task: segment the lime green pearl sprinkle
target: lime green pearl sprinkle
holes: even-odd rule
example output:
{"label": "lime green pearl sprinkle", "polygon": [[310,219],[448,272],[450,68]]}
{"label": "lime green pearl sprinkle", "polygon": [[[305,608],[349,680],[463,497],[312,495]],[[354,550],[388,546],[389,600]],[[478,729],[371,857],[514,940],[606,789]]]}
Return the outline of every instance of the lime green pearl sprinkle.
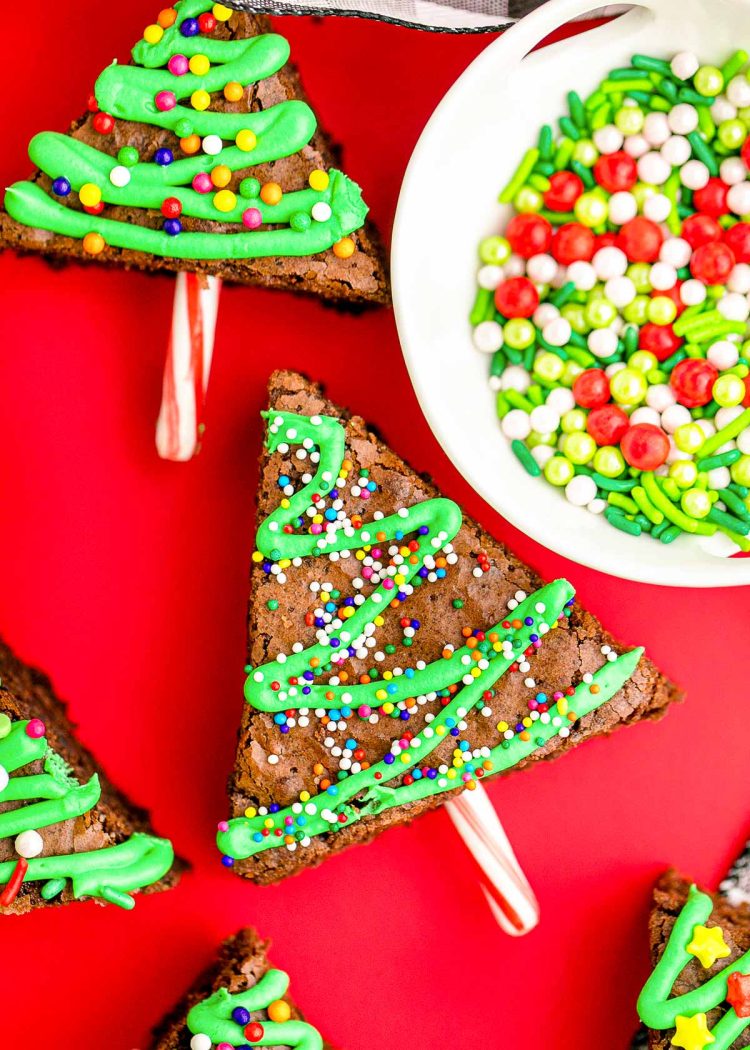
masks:
{"label": "lime green pearl sprinkle", "polygon": [[562,308],[561,313],[564,318],[569,322],[573,330],[581,334],[585,333],[589,330],[585,319],[584,310],[581,305],[574,303],[566,303]]}
{"label": "lime green pearl sprinkle", "polygon": [[511,247],[506,238],[499,236],[490,236],[485,238],[480,242],[479,249],[479,258],[483,263],[491,265],[503,265],[509,258],[511,254]]}
{"label": "lime green pearl sprinkle", "polygon": [[529,448],[533,448],[541,446],[555,447],[557,443],[557,435],[553,433],[546,434],[542,434],[533,430],[525,442]]}
{"label": "lime green pearl sprinkle", "polygon": [[642,130],[645,118],[641,109],[637,107],[622,107],[615,113],[614,122],[617,128],[625,135],[632,135],[637,134]]}
{"label": "lime green pearl sprinkle", "polygon": [[719,140],[728,150],[736,150],[740,148],[747,135],[747,129],[741,120],[733,119],[729,119],[721,123],[718,129]]}
{"label": "lime green pearl sprinkle", "polygon": [[736,484],[748,487],[750,487],[750,455],[743,455],[739,460],[730,467],[732,479]]}
{"label": "lime green pearl sprinkle", "polygon": [[628,361],[628,367],[635,369],[645,374],[649,379],[649,375],[658,365],[658,361],[655,355],[649,351],[639,350],[632,354]]}
{"label": "lime green pearl sprinkle", "polygon": [[699,68],[694,77],[694,86],[696,91],[701,95],[709,97],[718,95],[722,90],[724,86],[724,79],[720,69],[714,66],[710,66],[706,65]]}
{"label": "lime green pearl sprinkle", "polygon": [[739,376],[730,373],[726,373],[718,377],[713,385],[712,394],[715,401],[722,407],[733,407],[742,403],[746,394],[745,384]]}
{"label": "lime green pearl sprinkle", "polygon": [[670,324],[675,318],[677,314],[677,307],[673,300],[666,296],[656,296],[650,299],[647,309],[648,320],[657,325],[663,326]]}
{"label": "lime green pearl sprinkle", "polygon": [[669,477],[681,488],[686,489],[692,487],[695,483],[697,478],[698,472],[696,464],[692,461],[684,460],[674,462],[670,467],[669,472]]}
{"label": "lime green pearl sprinkle", "polygon": [[565,434],[571,434],[577,432],[585,431],[587,416],[585,412],[581,409],[576,408],[565,412],[561,418],[561,428]]}
{"label": "lime green pearl sprinkle", "polygon": [[521,188],[514,198],[513,204],[517,211],[522,212],[538,212],[544,204],[542,195],[539,191],[527,185]]}
{"label": "lime green pearl sprinkle", "polygon": [[543,379],[552,382],[558,381],[563,375],[565,364],[562,359],[552,352],[545,351],[539,354],[534,363],[533,369],[534,373]]}
{"label": "lime green pearl sprinkle", "polygon": [[589,168],[594,165],[599,156],[599,152],[596,148],[593,142],[589,139],[581,139],[575,145],[573,152],[573,160]]}
{"label": "lime green pearl sprinkle", "polygon": [[645,376],[635,369],[627,367],[614,374],[610,381],[610,387],[613,398],[621,405],[634,406],[641,403],[645,398],[648,390],[648,386]]}
{"label": "lime green pearl sprinkle", "polygon": [[594,468],[597,472],[607,478],[617,478],[625,471],[625,461],[618,447],[612,446],[602,446],[595,453],[593,462]]}
{"label": "lime green pearl sprinkle", "polygon": [[681,499],[681,504],[683,511],[692,518],[699,519],[707,517],[711,510],[712,504],[711,500],[707,492],[698,488],[691,488],[683,493]]}
{"label": "lime green pearl sprinkle", "polygon": [[623,309],[623,316],[627,322],[640,326],[646,323],[650,301],[650,297],[643,295],[637,295],[635,299]]}
{"label": "lime green pearl sprinkle", "polygon": [[529,347],[534,343],[536,336],[536,332],[533,324],[528,320],[524,318],[513,318],[506,323],[503,330],[504,340],[506,345],[514,349],[523,350]]}
{"label": "lime green pearl sprinkle", "polygon": [[591,327],[596,329],[608,327],[615,319],[617,315],[617,310],[607,299],[592,299],[586,305],[584,309],[584,315],[588,323]]}
{"label": "lime green pearl sprinkle", "polygon": [[588,227],[594,227],[606,221],[608,214],[608,202],[593,191],[582,195],[575,201],[574,210],[576,218],[584,225]]}
{"label": "lime green pearl sprinkle", "polygon": [[674,439],[678,449],[683,452],[692,453],[697,453],[705,442],[706,438],[703,429],[696,423],[687,423],[677,427],[674,433]]}
{"label": "lime green pearl sprinkle", "polygon": [[586,432],[576,432],[568,435],[564,438],[563,450],[567,458],[575,465],[584,465],[590,462],[596,453],[597,448],[595,440]]}
{"label": "lime green pearl sprinkle", "polygon": [[626,274],[633,282],[639,294],[647,294],[651,292],[650,274],[651,266],[646,263],[634,263],[627,267]]}
{"label": "lime green pearl sprinkle", "polygon": [[572,463],[565,457],[561,455],[555,455],[546,464],[544,468],[544,475],[547,481],[557,487],[564,487],[574,477],[574,468]]}

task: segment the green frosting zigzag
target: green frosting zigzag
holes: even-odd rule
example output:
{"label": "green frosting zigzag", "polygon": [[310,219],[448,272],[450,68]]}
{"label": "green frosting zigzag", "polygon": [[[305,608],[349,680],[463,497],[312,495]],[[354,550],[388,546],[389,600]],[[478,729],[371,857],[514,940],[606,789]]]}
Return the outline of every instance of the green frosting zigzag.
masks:
{"label": "green frosting zigzag", "polygon": [[[341,628],[299,653],[284,654],[249,673],[245,689],[246,700],[259,711],[278,712],[301,707],[334,709],[343,706],[378,706],[386,699],[392,702],[432,693],[460,683],[464,686],[414,738],[399,760],[387,764],[384,760],[349,776],[306,803],[296,803],[273,814],[233,818],[217,836],[218,848],[229,858],[244,859],[267,849],[307,841],[311,836],[334,832],[369,815],[459,787],[462,783],[446,776],[415,779],[413,783],[393,787],[390,783],[423,762],[447,737],[450,727],[458,723],[529,645],[533,633],[544,634],[539,625],[553,625],[575,593],[566,580],[556,580],[525,599],[512,614],[523,626],[508,629],[499,623],[486,630],[497,634],[507,645],[501,653],[489,646],[478,665],[467,645],[455,651],[451,656],[395,678],[386,686],[380,681],[350,686],[313,683],[307,696],[288,680],[301,676],[316,658],[324,668],[337,647],[349,645],[385,610],[394,593],[381,583]],[[274,511],[260,525],[256,539],[258,550],[272,560],[319,556],[335,551],[356,550],[373,543],[387,543],[427,527],[414,564],[399,567],[405,584],[414,578],[427,559],[453,540],[461,526],[462,514],[457,504],[446,498],[430,499],[363,526],[316,535],[290,531],[312,502],[311,495],[329,493],[341,471],[345,452],[345,432],[338,420],[330,417],[309,417],[281,412],[265,413],[270,422],[268,444],[271,453],[281,444],[302,444],[320,454],[314,477]],[[601,706],[618,691],[637,666],[643,649],[634,649],[599,669],[591,683],[581,683],[568,702],[579,718]],[[547,724],[537,721],[528,739],[503,740],[490,754],[494,774],[512,767],[548,742],[567,723],[554,704]]]}

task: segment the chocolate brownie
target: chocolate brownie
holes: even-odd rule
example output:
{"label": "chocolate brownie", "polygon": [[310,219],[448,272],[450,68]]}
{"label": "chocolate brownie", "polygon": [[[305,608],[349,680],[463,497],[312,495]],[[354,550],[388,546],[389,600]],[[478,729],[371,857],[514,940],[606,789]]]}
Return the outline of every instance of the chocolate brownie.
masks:
{"label": "chocolate brownie", "polygon": [[[729,952],[705,968],[697,957],[686,956],[681,960],[686,964],[673,984],[670,998],[692,992],[723,971],[732,972],[734,962],[750,949],[750,906],[744,903],[733,907],[722,895],[710,895],[713,906],[710,917],[705,920],[706,928],[719,927]],[[663,956],[676,922],[688,901],[692,885],[675,871],[671,869],[660,878],[654,889],[654,903],[649,922],[651,963],[655,967]],[[648,1050],[669,1050],[676,1029],[649,1030]],[[724,1014],[733,1012],[733,1007],[726,1001],[721,1006],[706,1012],[706,1024],[710,1032]],[[750,1046],[750,1027],[730,1043],[732,1050]]]}
{"label": "chocolate brownie", "polygon": [[[217,960],[205,970],[171,1012],[160,1023],[155,1030],[151,1050],[191,1050],[191,1040],[195,1034],[188,1026],[188,1015],[191,1009],[221,989],[225,989],[230,995],[236,995],[254,987],[272,967],[268,959],[269,942],[262,940],[254,929],[245,928],[222,943]],[[303,1020],[303,1016],[290,996],[284,993],[283,999],[288,1005],[292,1019]],[[266,1009],[252,1012],[250,1023],[261,1024],[267,1023],[269,1013]],[[331,1044],[323,1042],[324,1050],[334,1050]],[[274,1050],[283,1050],[283,1046],[276,1046]]]}
{"label": "chocolate brownie", "polygon": [[[503,748],[526,747],[510,769],[559,756],[586,739],[644,719],[658,719],[681,692],[644,656],[632,656],[632,672],[611,698],[569,722],[534,747],[522,743],[541,726],[548,731],[553,698],[566,699],[602,668],[616,670],[623,648],[584,608],[567,602],[555,629],[532,641],[473,711],[452,728],[429,761],[397,781],[396,793],[409,784],[414,772],[444,789],[424,797],[391,796],[390,806],[373,802],[372,784],[349,800],[351,805],[336,813],[336,792],[346,791],[348,777],[393,761],[452,702],[450,689],[413,701],[334,712],[304,708],[299,699],[262,710],[247,703],[243,709],[235,766],[228,785],[232,821],[220,824],[219,846],[234,872],[260,883],[270,883],[316,864],[353,843],[367,841],[387,827],[404,823],[451,797],[450,768],[459,768],[458,786],[467,780],[458,748],[472,748],[473,779],[504,769]],[[335,665],[336,682],[362,682],[377,674],[386,691],[412,669],[451,656],[463,643],[485,645],[483,632],[502,622],[508,629],[522,622],[511,618],[519,602],[543,586],[539,576],[478,524],[455,509],[460,518],[444,570],[436,564],[403,599],[403,614],[384,611],[375,650],[366,643]],[[273,564],[274,558],[254,554],[249,612],[249,686],[261,667],[281,655],[314,645],[335,617],[346,616],[372,589],[370,578],[396,549],[385,544],[381,564],[360,549],[352,556],[305,558]],[[340,513],[356,526],[439,497],[433,482],[415,472],[360,419],[326,400],[319,387],[293,372],[277,371],[269,381],[269,420],[272,426],[278,412],[305,417],[332,417],[343,425],[348,481],[334,492],[332,510],[317,491],[319,513],[310,528]],[[294,442],[261,455],[258,527],[311,481],[313,449],[300,461]],[[305,823],[317,796],[324,800],[330,793],[334,830],[306,835]],[[297,503],[298,522],[284,525],[281,535],[295,533],[306,512]],[[494,747],[503,759],[488,770],[482,761]],[[243,839],[243,849],[233,849],[237,836]],[[469,730],[471,745],[458,740]]]}
{"label": "chocolate brownie", "polygon": [[[178,258],[106,243],[95,255],[85,250],[82,237],[65,235],[17,221],[5,210],[0,210],[0,245],[22,252],[39,251],[51,258],[112,263],[152,271],[187,270],[216,275],[227,281],[309,293],[340,304],[356,306],[389,302],[390,296],[385,254],[374,226],[369,220],[351,235],[354,253],[344,259],[329,249],[312,255],[274,255],[258,258],[230,258],[230,248],[225,259]],[[175,131],[118,117],[108,132],[97,131],[98,112],[89,112],[71,125],[69,135],[79,142],[118,159],[121,149],[135,149],[141,161],[152,161],[160,148],[169,150],[174,161],[200,162],[202,156],[182,149],[189,138],[180,139]],[[253,165],[250,150],[247,168],[234,171],[229,187],[242,200],[238,184],[249,175],[261,184],[278,183],[284,192],[307,188],[310,172],[337,167],[339,151],[320,127],[302,148],[288,156]],[[239,101],[229,101],[220,90],[210,92],[210,113],[215,115],[247,113],[258,114],[288,100],[306,100],[296,69],[288,63],[278,71],[244,87]],[[234,42],[271,32],[271,24],[267,17],[234,12],[207,34],[206,50],[221,41]],[[159,207],[134,207],[112,201],[101,217],[161,231],[166,215]],[[229,246],[239,223],[222,222],[222,212],[215,211],[215,218],[180,216],[183,232],[224,233]],[[65,197],[54,193],[52,177],[38,170],[30,177],[51,199],[80,211],[82,206],[68,186]],[[189,55],[190,39],[202,42],[204,37],[180,38]],[[166,199],[171,187],[167,179],[162,192]],[[277,229],[269,219],[264,229]],[[189,99],[182,106],[190,113]],[[178,245],[179,234],[169,240]],[[206,3],[206,14],[210,16],[211,5]],[[166,31],[177,32],[177,25]]]}
{"label": "chocolate brownie", "polygon": [[[107,778],[94,758],[75,737],[75,727],[67,716],[65,704],[57,697],[49,680],[43,673],[23,663],[0,640],[0,767],[3,763],[4,747],[12,742],[11,734],[18,733],[24,738],[24,723],[28,722],[28,740],[33,738],[43,748],[45,739],[48,746],[47,754],[15,769],[1,771],[6,790],[0,790],[0,892],[9,881],[1,872],[13,867],[19,857],[14,844],[15,829],[8,835],[3,829],[3,816],[28,807],[30,816],[41,799],[57,800],[67,792],[73,797],[97,775],[101,791],[97,801],[82,813],[77,809],[65,819],[45,824],[47,814],[32,822],[31,836],[41,835],[43,846],[39,860],[52,860],[101,851],[103,871],[108,862],[107,850],[138,836],[137,841],[158,851],[164,873],[140,890],[145,893],[173,888],[186,864],[180,860],[174,861],[171,846],[166,840],[154,838],[147,814],[127,799]],[[64,878],[65,887],[48,900],[41,895],[48,875],[23,881],[13,902],[0,908],[0,915],[25,913],[36,907],[47,907],[74,900],[75,879]],[[52,777],[44,794],[14,790],[28,776],[51,773],[46,758],[54,751]],[[116,865],[112,883],[129,893],[142,884],[123,885]],[[32,847],[26,855],[32,857],[36,854]]]}

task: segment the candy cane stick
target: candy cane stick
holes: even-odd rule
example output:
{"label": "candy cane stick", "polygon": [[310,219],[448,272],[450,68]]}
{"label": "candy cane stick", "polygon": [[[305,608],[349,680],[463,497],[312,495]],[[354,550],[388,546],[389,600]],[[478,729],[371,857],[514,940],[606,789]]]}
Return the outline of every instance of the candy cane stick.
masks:
{"label": "candy cane stick", "polygon": [[474,791],[467,790],[447,804],[446,808],[453,823],[479,868],[482,876],[482,889],[496,921],[511,936],[521,936],[531,931],[539,922],[539,906],[532,889],[519,864],[509,840],[483,787],[479,783]]}
{"label": "candy cane stick", "polygon": [[212,357],[221,279],[180,271],[176,278],[171,334],[164,370],[162,400],[156,428],[156,444],[160,457],[181,462],[190,459],[198,450],[204,426],[203,417]]}

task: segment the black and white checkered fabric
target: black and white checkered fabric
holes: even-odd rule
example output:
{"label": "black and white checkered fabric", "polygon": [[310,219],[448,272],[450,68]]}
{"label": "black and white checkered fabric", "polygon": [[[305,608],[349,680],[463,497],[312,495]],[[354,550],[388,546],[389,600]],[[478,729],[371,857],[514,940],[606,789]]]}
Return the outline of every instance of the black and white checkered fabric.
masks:
{"label": "black and white checkered fabric", "polygon": [[[460,33],[498,31],[506,28],[540,5],[543,0],[227,0],[229,6],[255,13],[278,14],[349,15],[380,20],[426,30]],[[623,4],[596,8],[593,0],[591,17],[622,12]]]}

